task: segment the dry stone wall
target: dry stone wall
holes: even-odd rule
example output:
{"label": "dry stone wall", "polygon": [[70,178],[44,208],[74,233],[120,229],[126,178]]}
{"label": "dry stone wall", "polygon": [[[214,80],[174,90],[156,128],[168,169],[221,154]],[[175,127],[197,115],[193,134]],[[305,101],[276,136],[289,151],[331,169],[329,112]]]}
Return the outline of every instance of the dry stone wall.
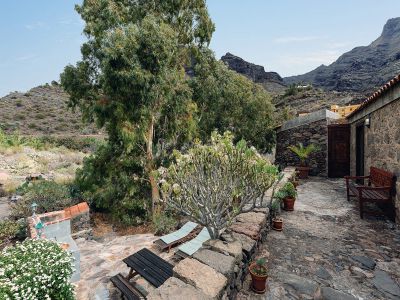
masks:
{"label": "dry stone wall", "polygon": [[299,165],[300,161],[294,153],[287,148],[289,146],[298,144],[299,142],[305,145],[314,144],[320,148],[320,151],[311,154],[307,164],[311,167],[310,174],[313,175],[327,176],[327,161],[328,129],[329,119],[324,119],[315,122],[303,125],[286,130],[277,133],[277,142],[275,163],[282,168],[284,168],[288,166]]}

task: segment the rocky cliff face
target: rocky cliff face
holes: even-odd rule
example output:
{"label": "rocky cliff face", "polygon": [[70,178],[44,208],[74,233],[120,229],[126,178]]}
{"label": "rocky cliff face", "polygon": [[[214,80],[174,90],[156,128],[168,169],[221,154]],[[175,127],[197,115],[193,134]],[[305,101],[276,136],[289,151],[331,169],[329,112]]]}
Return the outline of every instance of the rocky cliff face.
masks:
{"label": "rocky cliff face", "polygon": [[247,77],[253,81],[262,85],[269,91],[275,93],[280,93],[287,88],[284,83],[282,77],[278,73],[274,72],[266,72],[263,66],[256,65],[246,61],[243,59],[230,53],[225,54],[227,55],[222,56],[221,60],[227,64],[230,69],[235,71]]}
{"label": "rocky cliff face", "polygon": [[357,47],[339,57],[337,61],[328,66],[322,65],[316,69],[308,73],[301,75],[284,78],[285,84],[302,83],[310,83],[317,87],[326,89],[324,90],[369,92],[380,86],[400,73],[400,18],[395,18],[389,20],[384,27],[382,35],[368,46]]}

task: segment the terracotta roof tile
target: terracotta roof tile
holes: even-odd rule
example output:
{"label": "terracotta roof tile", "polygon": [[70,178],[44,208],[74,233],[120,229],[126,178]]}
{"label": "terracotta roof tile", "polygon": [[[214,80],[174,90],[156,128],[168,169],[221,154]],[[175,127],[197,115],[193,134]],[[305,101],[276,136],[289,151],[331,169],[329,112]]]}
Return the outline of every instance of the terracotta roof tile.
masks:
{"label": "terracotta roof tile", "polygon": [[392,88],[400,82],[400,74],[395,77],[385,84],[364,101],[359,108],[355,110],[350,114],[346,117],[347,119],[355,114],[359,111],[363,109],[371,103],[375,101],[386,92],[390,89]]}

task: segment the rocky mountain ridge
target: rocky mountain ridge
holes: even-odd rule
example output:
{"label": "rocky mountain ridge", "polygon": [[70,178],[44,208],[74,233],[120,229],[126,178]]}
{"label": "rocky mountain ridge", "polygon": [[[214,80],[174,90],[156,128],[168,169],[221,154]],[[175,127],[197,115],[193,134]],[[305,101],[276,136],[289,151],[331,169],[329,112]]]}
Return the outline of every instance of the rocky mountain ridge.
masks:
{"label": "rocky mountain ridge", "polygon": [[248,62],[243,59],[228,52],[228,53],[221,57],[221,60],[228,65],[229,68],[234,71],[247,77],[253,81],[262,85],[267,90],[272,93],[281,93],[287,88],[281,76],[276,72],[266,72],[263,66],[258,65]]}
{"label": "rocky mountain ridge", "polygon": [[309,83],[316,87],[331,91],[342,91],[371,92],[400,73],[400,16],[399,18],[389,19],[383,29],[381,36],[369,45],[365,46],[357,47],[339,57],[335,62],[328,66],[322,65],[314,70],[302,75],[287,77],[283,79],[286,84],[305,83]]}

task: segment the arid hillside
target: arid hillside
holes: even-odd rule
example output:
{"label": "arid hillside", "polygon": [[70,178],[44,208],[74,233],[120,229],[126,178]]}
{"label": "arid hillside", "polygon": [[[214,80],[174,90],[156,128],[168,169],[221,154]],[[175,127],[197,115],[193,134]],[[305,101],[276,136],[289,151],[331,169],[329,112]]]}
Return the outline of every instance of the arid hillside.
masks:
{"label": "arid hillside", "polygon": [[0,99],[0,129],[9,133],[17,131],[23,135],[95,135],[99,133],[95,126],[82,123],[80,110],[73,111],[67,107],[68,95],[56,84],[52,85],[46,85],[35,87],[25,93],[13,92]]}

